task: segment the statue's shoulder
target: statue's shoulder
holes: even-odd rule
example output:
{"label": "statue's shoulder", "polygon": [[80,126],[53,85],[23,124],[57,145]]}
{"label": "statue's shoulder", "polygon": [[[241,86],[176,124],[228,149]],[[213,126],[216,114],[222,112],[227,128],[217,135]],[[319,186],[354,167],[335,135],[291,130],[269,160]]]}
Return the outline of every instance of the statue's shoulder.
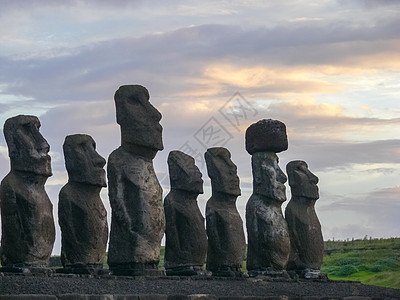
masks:
{"label": "statue's shoulder", "polygon": [[20,180],[12,171],[5,176],[1,182],[0,187],[0,191],[3,195],[3,193],[8,193],[17,189],[21,186]]}
{"label": "statue's shoulder", "polygon": [[109,155],[108,160],[108,164],[120,166],[127,166],[132,167],[132,165],[137,166],[135,165],[140,165],[145,164],[145,160],[139,156],[129,152],[125,150],[121,147],[120,147],[116,149]]}
{"label": "statue's shoulder", "polygon": [[120,147],[111,152],[111,153],[108,158],[108,164],[117,162],[121,160],[121,158],[126,156],[126,151],[121,148],[123,147]]}
{"label": "statue's shoulder", "polygon": [[12,174],[11,172],[9,173],[2,179],[1,184],[2,188],[4,185],[4,187],[10,185],[10,180],[12,180],[11,177],[12,179]]}
{"label": "statue's shoulder", "polygon": [[79,206],[83,201],[82,202],[80,191],[73,187],[73,185],[68,182],[61,189],[59,193],[59,205],[62,205],[68,203],[72,203],[70,202],[77,203]]}

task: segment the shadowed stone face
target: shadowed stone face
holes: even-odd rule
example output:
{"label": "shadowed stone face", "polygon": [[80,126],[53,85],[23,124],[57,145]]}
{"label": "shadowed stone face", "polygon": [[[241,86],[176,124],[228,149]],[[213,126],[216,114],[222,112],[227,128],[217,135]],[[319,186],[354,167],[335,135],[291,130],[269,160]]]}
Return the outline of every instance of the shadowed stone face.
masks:
{"label": "shadowed stone face", "polygon": [[209,148],[205,154],[205,158],[209,177],[211,178],[212,192],[219,192],[237,196],[241,195],[241,191],[239,185],[239,178],[237,175],[237,168],[235,164],[231,161],[231,155],[229,151],[225,148],[221,147]]}
{"label": "shadowed stone face", "polygon": [[0,197],[2,229],[1,244],[1,262],[3,267],[16,268],[47,268],[55,238],[55,229],[52,211],[53,207],[44,189],[44,185],[48,177],[52,175],[51,168],[48,143],[39,132],[40,123],[37,117],[20,115],[6,120],[4,127],[4,132],[9,150],[9,154],[11,162],[11,172],[2,180],[0,188]]}
{"label": "shadowed stone face", "polygon": [[171,190],[164,200],[164,205],[166,221],[166,226],[165,267],[168,275],[191,275],[204,274],[203,269],[203,265],[206,257],[207,247],[207,237],[204,223],[204,219],[199,209],[197,202],[198,193],[203,193],[203,184],[202,175],[197,167],[193,158],[180,151],[171,151],[168,157],[168,162],[171,184]]}
{"label": "shadowed stone face", "polygon": [[286,208],[285,215],[288,224],[292,246],[288,266],[288,270],[293,270],[297,272],[300,277],[311,278],[316,278],[323,277],[319,270],[322,264],[323,258],[324,243],[320,223],[317,216],[314,205],[319,196],[317,184],[318,182],[318,177],[311,173],[305,161],[290,161],[286,167],[292,194],[292,198]]}
{"label": "shadowed stone face", "polygon": [[316,176],[308,169],[308,165],[303,161],[293,161],[288,164],[286,168],[289,180],[289,184],[291,188],[291,193],[295,196],[309,198],[315,200],[319,199],[319,192],[317,184],[319,180],[317,176]]}
{"label": "shadowed stone face", "polygon": [[106,187],[106,180],[104,167],[106,163],[105,159],[96,152],[96,144],[92,137],[88,135],[79,134],[75,135],[71,135],[66,137],[63,147],[66,167],[69,175],[69,181],[73,181],[78,182]]}
{"label": "shadowed stone face", "polygon": [[208,173],[211,180],[212,190],[212,196],[208,201],[206,207],[206,227],[208,239],[207,262],[206,268],[217,276],[241,276],[241,268],[244,256],[246,246],[243,228],[243,223],[236,207],[236,202],[237,198],[241,193],[239,185],[239,179],[237,175],[237,167],[231,160],[230,152],[225,148],[220,147],[208,149],[205,155]]}
{"label": "shadowed stone face", "polygon": [[95,150],[95,142],[89,135],[77,134],[67,136],[63,146],[66,165],[69,177],[69,182],[60,190],[58,210],[59,222],[62,234],[62,241],[61,258],[65,272],[80,273],[93,273],[102,268],[107,244],[108,236],[107,213],[99,195],[101,188],[106,186],[105,173],[104,169],[105,161]]}
{"label": "shadowed stone face", "polygon": [[194,159],[190,156],[180,151],[171,151],[168,157],[168,162],[169,172],[170,178],[171,188],[176,189],[183,190],[200,194],[204,193],[203,192],[203,184],[202,175],[200,171],[196,165]]}
{"label": "shadowed stone face", "polygon": [[39,175],[43,175],[48,177],[52,175],[51,166],[51,159],[48,154],[50,147],[39,131],[41,125],[39,119],[34,116],[20,115],[7,120],[4,125],[4,133],[7,143],[9,151],[9,155],[11,162],[11,169],[20,171],[31,172]]}
{"label": "shadowed stone face", "polygon": [[154,158],[156,151],[163,150],[162,133],[162,127],[159,122],[162,118],[161,114],[149,101],[149,93],[145,87],[138,85],[126,85],[120,87],[116,92],[114,97],[116,106],[117,123],[121,126],[121,144],[124,149],[130,152],[147,157]]}
{"label": "shadowed stone face", "polygon": [[287,180],[286,176],[280,168],[278,164],[279,160],[278,156],[272,152],[258,152],[253,154],[252,159],[253,185],[253,193],[262,195],[267,197],[272,200],[280,202],[286,201],[286,188],[284,184]]}

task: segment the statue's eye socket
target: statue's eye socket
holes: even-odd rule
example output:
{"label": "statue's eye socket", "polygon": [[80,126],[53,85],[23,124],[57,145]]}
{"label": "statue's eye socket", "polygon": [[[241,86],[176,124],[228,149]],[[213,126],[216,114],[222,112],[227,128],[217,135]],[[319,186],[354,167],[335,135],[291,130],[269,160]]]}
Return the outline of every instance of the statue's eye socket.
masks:
{"label": "statue's eye socket", "polygon": [[135,106],[143,106],[143,104],[141,100],[136,97],[128,97],[128,101],[127,101],[130,105]]}

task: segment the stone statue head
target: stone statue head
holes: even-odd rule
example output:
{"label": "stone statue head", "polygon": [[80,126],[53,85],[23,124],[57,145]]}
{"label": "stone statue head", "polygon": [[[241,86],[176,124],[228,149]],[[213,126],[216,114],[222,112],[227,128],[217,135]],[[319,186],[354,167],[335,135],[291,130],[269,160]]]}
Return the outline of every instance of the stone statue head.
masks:
{"label": "stone statue head", "polygon": [[24,115],[19,115],[14,117],[7,119],[3,129],[9,152],[9,155],[11,163],[11,170],[30,172],[39,175],[48,176],[46,177],[52,176],[51,163],[51,159],[48,153],[51,148],[39,131],[41,125],[39,120],[36,116]]}
{"label": "stone statue head", "polygon": [[168,158],[168,162],[170,181],[171,189],[177,189],[195,193],[202,194],[203,192],[203,184],[202,175],[199,169],[195,164],[195,160],[190,156],[180,151],[170,151]]}
{"label": "stone statue head", "polygon": [[262,195],[267,197],[278,202],[284,202],[286,199],[286,188],[284,184],[287,180],[286,176],[280,168],[278,164],[279,162],[278,156],[273,152],[257,152],[252,155],[253,190],[253,193]]}
{"label": "stone statue head", "polygon": [[317,176],[312,173],[308,168],[306,162],[299,160],[295,160],[297,161],[292,161],[287,164],[286,169],[288,176],[289,184],[291,188],[291,192],[293,196],[304,197],[313,200],[317,200],[319,197],[319,192],[317,184],[319,180]]}
{"label": "stone statue head", "polygon": [[208,175],[211,179],[212,191],[219,192],[236,196],[242,195],[239,184],[239,178],[237,175],[237,169],[236,165],[232,161],[230,152],[226,148],[220,147],[206,149],[205,158],[207,167]]}
{"label": "stone statue head", "polygon": [[149,93],[146,88],[140,85],[124,85],[117,90],[114,97],[116,106],[116,114],[117,122],[121,128],[121,141],[122,147],[139,155],[153,158],[158,150],[163,150],[162,133],[162,127],[159,122],[162,117],[161,113],[149,102]]}
{"label": "stone statue head", "polygon": [[63,146],[66,167],[69,177],[69,181],[82,183],[104,187],[106,187],[106,179],[104,167],[106,162],[105,159],[96,152],[96,144],[91,136],[83,134],[77,134],[73,135],[66,136]]}

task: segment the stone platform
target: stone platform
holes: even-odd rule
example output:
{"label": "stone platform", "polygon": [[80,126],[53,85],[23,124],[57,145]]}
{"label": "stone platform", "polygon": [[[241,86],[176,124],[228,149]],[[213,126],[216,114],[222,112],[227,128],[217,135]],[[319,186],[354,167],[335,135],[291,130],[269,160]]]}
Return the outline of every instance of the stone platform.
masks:
{"label": "stone platform", "polygon": [[9,299],[57,299],[61,300],[84,299],[97,300],[95,299],[124,300],[136,299],[145,300],[218,299],[301,299],[384,299],[400,299],[400,289],[394,289],[365,285],[358,282],[323,280],[288,280],[265,278],[249,278],[231,279],[206,276],[184,277],[135,277],[104,275],[98,276],[57,274],[45,275],[37,274],[33,275],[2,273],[0,277],[0,300]]}

